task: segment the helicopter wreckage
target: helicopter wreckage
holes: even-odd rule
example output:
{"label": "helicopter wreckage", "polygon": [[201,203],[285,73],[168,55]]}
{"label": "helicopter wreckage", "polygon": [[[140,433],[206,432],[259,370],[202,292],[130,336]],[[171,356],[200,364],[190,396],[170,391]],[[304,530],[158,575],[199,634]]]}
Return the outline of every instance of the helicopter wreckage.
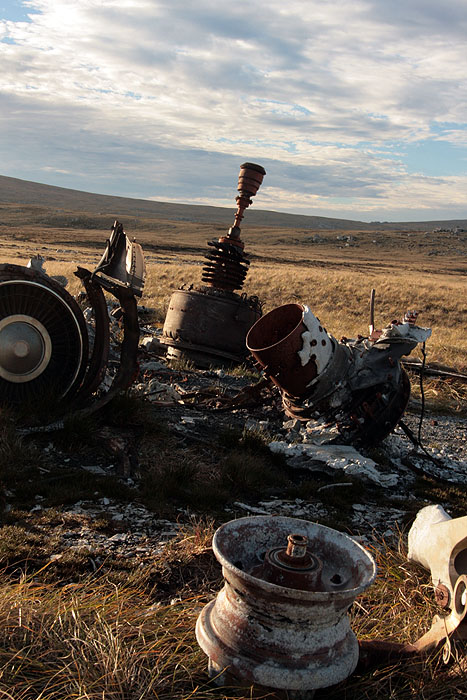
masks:
{"label": "helicopter wreckage", "polygon": [[137,371],[137,351],[139,339],[139,329],[136,297],[141,297],[145,276],[145,265],[141,245],[129,240],[119,222],[115,221],[102,258],[93,272],[79,266],[74,274],[82,281],[88,303],[92,309],[93,329],[89,328],[78,301],[67,291],[61,282],[48,275],[43,269],[39,258],[32,258],[26,267],[12,264],[0,264],[0,400],[7,405],[37,408],[44,401],[53,401],[63,413],[84,407],[103,381],[107,369],[110,345],[109,316],[104,292],[108,292],[116,298],[122,310],[123,337],[119,366],[109,390],[97,403],[96,408],[108,402],[116,393],[129,387]]}
{"label": "helicopter wreckage", "polygon": [[[373,445],[382,440],[397,424],[406,408],[410,391],[410,382],[400,360],[432,333],[416,325],[417,313],[411,312],[400,322],[395,321],[382,331],[376,331],[371,321],[369,337],[337,341],[323,326],[308,307],[302,304],[286,304],[262,316],[262,305],[257,297],[234,292],[242,287],[249,265],[240,236],[239,224],[263,180],[266,170],[257,164],[245,163],[240,167],[236,213],[233,225],[225,236],[209,243],[214,252],[206,255],[208,262],[203,269],[203,288],[180,288],[172,294],[160,341],[169,358],[186,358],[200,368],[226,366],[243,362],[250,351],[264,378],[250,389],[250,394],[268,387],[279,388],[285,414],[301,421],[323,420],[334,423],[344,441]],[[93,272],[79,266],[74,274],[81,280],[92,321],[86,319],[78,302],[57,279],[48,275],[34,257],[26,267],[10,264],[0,264],[0,401],[7,405],[36,408],[51,399],[59,416],[75,412],[88,413],[97,410],[119,392],[128,389],[138,374],[139,328],[137,298],[142,296],[145,278],[145,263],[141,246],[127,237],[120,222],[115,221],[103,256]],[[120,305],[123,336],[120,346],[120,362],[112,380],[107,376],[108,392],[103,390],[108,365],[110,344],[109,311],[105,293],[112,295]]]}

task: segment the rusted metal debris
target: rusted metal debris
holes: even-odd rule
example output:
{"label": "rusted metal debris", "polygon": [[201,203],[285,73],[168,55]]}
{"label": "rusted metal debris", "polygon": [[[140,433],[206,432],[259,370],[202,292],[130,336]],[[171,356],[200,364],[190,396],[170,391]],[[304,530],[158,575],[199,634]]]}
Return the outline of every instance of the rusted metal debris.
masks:
{"label": "rusted metal debris", "polygon": [[[79,305],[60,283],[48,276],[34,258],[27,267],[8,264],[0,265],[0,402],[13,405],[33,403],[46,397],[67,412],[73,407],[81,408],[81,412],[88,412],[105,403],[116,393],[130,385],[137,370],[136,356],[139,338],[136,297],[141,295],[144,283],[145,269],[143,254],[139,244],[129,241],[120,223],[115,221],[103,256],[93,273],[79,266],[75,274],[83,283],[88,301],[92,308],[95,326],[95,339],[90,343],[87,325]],[[124,336],[121,348],[120,364],[110,389],[92,408],[82,408],[101,383],[106,372],[110,341],[108,312],[103,289],[114,295],[121,305]]]}
{"label": "rusted metal debris", "polygon": [[401,360],[402,366],[414,373],[441,379],[446,380],[451,379],[463,383],[467,383],[467,374],[460,372],[458,369],[435,363],[424,364],[418,360],[410,358]]}
{"label": "rusted metal debris", "polygon": [[255,516],[229,522],[217,529],[213,541],[213,552],[223,568],[224,586],[216,598],[203,609],[197,621],[196,632],[198,642],[209,658],[208,672],[217,684],[255,685],[287,691],[290,699],[311,697],[314,689],[327,687],[347,678],[357,667],[361,671],[377,665],[399,662],[431,653],[442,646],[444,663],[457,658],[456,641],[467,641],[467,516],[452,520],[441,506],[427,506],[420,511],[409,533],[409,559],[418,562],[430,571],[436,603],[441,607],[428,632],[412,643],[399,643],[378,639],[357,641],[345,613],[357,596],[375,580],[376,568],[372,557],[352,539],[331,529],[306,521],[283,517]]}
{"label": "rusted metal debris", "polygon": [[430,571],[435,599],[441,610],[433,618],[430,629],[415,642],[404,644],[379,640],[360,641],[360,664],[362,668],[428,654],[443,646],[442,658],[445,663],[456,657],[455,641],[467,641],[467,516],[452,519],[440,505],[431,505],[420,510],[408,534],[408,559],[419,563]]}
{"label": "rusted metal debris", "polygon": [[287,304],[271,311],[256,322],[247,335],[247,346],[262,370],[281,391],[283,406],[287,415],[304,421],[320,417],[336,424],[344,440],[369,444],[376,444],[389,434],[397,424],[407,405],[410,392],[410,381],[400,362],[401,356],[409,354],[419,342],[424,342],[432,332],[415,325],[413,317],[392,323],[382,331],[375,331],[367,338],[336,340],[304,304]]}
{"label": "rusted metal debris", "polygon": [[224,390],[215,386],[205,389],[201,389],[183,394],[183,400],[192,400],[197,406],[201,405],[213,411],[220,412],[227,412],[242,408],[250,408],[264,405],[271,400],[271,384],[269,379],[260,379],[258,382],[244,387],[233,396],[225,394]]}
{"label": "rusted metal debris", "polygon": [[430,571],[436,600],[436,602],[448,613],[442,616],[438,615],[433,619],[432,628],[414,646],[419,650],[424,650],[445,640],[444,656],[446,661],[450,658],[451,652],[450,639],[454,635],[459,639],[467,639],[467,516],[452,519],[440,505],[431,505],[420,510],[409,533],[408,540],[409,547],[408,558],[421,564]]}
{"label": "rusted metal debris", "polygon": [[234,291],[242,288],[250,263],[244,251],[244,244],[240,237],[241,230],[239,226],[245,210],[252,202],[251,198],[257,193],[266,172],[261,166],[245,162],[240,169],[238,184],[237,209],[233,225],[226,235],[208,243],[213,250],[206,254],[207,263],[203,266],[202,281],[206,285],[195,289],[182,287],[172,295],[165,321],[161,342],[168,346],[167,357],[190,359],[197,367],[204,368],[242,362],[246,356],[245,337],[251,326],[261,315],[261,304],[256,296],[239,295]]}
{"label": "rusted metal debris", "polygon": [[250,262],[244,252],[244,244],[240,238],[241,230],[239,225],[243,217],[245,209],[252,204],[251,198],[256,194],[266,173],[262,166],[250,163],[245,163],[241,166],[238,181],[238,190],[241,194],[236,197],[237,209],[234,219],[234,224],[229,230],[227,235],[208,243],[209,246],[214,247],[214,251],[205,255],[208,262],[203,269],[202,279],[208,286],[229,291],[233,291],[242,287],[247,274]]}
{"label": "rusted metal debris", "polygon": [[219,685],[230,682],[286,690],[290,698],[303,698],[307,692],[332,685],[348,677],[354,670],[358,657],[358,644],[346,612],[356,597],[373,583],[376,573],[375,561],[366,550],[348,536],[326,527],[303,520],[283,517],[254,516],[231,521],[218,529],[213,538],[213,552],[223,568],[224,586],[216,598],[203,609],[197,621],[196,632],[198,642],[209,658],[209,673]]}

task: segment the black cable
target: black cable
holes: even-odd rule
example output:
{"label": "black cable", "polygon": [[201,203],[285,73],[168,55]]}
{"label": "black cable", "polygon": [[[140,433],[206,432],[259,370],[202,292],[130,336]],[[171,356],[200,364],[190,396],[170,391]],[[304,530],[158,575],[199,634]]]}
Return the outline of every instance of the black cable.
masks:
{"label": "black cable", "polygon": [[421,441],[422,424],[423,422],[425,410],[425,397],[423,381],[424,379],[424,373],[426,362],[426,342],[424,341],[421,346],[421,350],[423,358],[422,365],[420,371],[420,381],[419,381],[421,396],[421,408],[419,424],[418,429],[418,445],[423,448]]}

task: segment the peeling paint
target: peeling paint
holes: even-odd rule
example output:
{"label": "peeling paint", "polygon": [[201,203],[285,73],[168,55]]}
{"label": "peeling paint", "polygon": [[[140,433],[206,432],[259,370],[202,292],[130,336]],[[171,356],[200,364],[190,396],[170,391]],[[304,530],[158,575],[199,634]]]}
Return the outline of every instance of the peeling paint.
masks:
{"label": "peeling paint", "polygon": [[382,341],[388,338],[403,338],[408,340],[412,340],[417,343],[421,343],[426,341],[430,337],[432,333],[431,329],[422,327],[406,322],[402,323],[392,324],[383,329],[381,336],[378,341]]}
{"label": "peeling paint", "polygon": [[355,668],[358,658],[358,644],[346,613],[355,598],[373,582],[376,572],[374,560],[364,548],[349,537],[332,529],[307,521],[290,518],[255,516],[232,521],[222,526],[216,531],[213,541],[213,552],[222,566],[225,583],[216,600],[208,604],[199,616],[196,628],[198,642],[209,658],[211,669],[225,669],[232,682],[293,691],[305,691],[332,685],[348,677]]}
{"label": "peeling paint", "polygon": [[415,325],[416,312],[408,312],[402,322],[394,322],[384,331],[372,331],[370,337],[359,336],[354,340],[343,338],[339,342],[329,334],[306,305],[288,304],[272,310],[250,328],[247,338],[247,346],[268,377],[281,391],[284,410],[288,416],[303,421],[323,418],[329,423],[334,422],[345,441],[375,445],[391,432],[399,421],[407,405],[410,393],[410,381],[400,362],[401,357],[409,354],[419,342],[424,342],[432,331]]}
{"label": "peeling paint", "polygon": [[312,358],[316,363],[317,370],[319,374],[325,369],[332,355],[332,340],[325,330],[322,326],[319,320],[310,310],[308,306],[304,305],[302,320],[307,329],[301,336],[303,343],[303,347],[298,353],[302,366],[305,366]]}

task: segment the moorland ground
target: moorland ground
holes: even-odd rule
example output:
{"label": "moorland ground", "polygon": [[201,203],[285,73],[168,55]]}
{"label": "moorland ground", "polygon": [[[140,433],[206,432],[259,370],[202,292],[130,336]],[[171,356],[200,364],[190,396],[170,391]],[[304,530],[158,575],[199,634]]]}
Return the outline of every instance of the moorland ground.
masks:
{"label": "moorland ground", "polygon": [[[467,232],[401,230],[309,230],[272,227],[250,227],[246,221],[242,233],[246,251],[252,261],[243,292],[257,295],[264,304],[265,312],[283,303],[296,302],[307,303],[335,337],[367,334],[369,318],[369,298],[372,287],[376,290],[375,325],[381,327],[402,316],[408,308],[420,311],[419,323],[434,329],[428,345],[429,361],[436,361],[462,368],[466,366],[467,350],[465,285],[467,272]],[[71,275],[77,264],[92,267],[100,259],[112,220],[102,215],[63,213],[44,226],[34,207],[2,205],[0,223],[0,242],[3,262],[25,262],[31,254],[40,253],[46,260],[46,269],[51,274],[67,274],[72,294],[79,290],[79,281]],[[132,218],[128,221],[122,220],[128,234],[142,244],[149,269],[142,302],[155,310],[154,322],[163,322],[170,294],[182,284],[200,284],[206,242],[226,234],[224,225]],[[21,214],[27,222],[19,225]]]}
{"label": "moorland ground", "polygon": [[[40,477],[37,466],[52,468],[43,455],[50,438],[35,443],[17,438],[11,413],[3,412],[0,469],[4,487],[24,491],[15,510],[3,514],[1,557],[5,570],[0,592],[0,694],[15,700],[125,700],[251,697],[239,688],[217,690],[206,683],[204,654],[197,649],[193,626],[201,607],[219,589],[221,576],[210,549],[210,538],[218,514],[188,524],[146,571],[107,567],[89,574],[89,554],[80,551],[54,568],[53,543],[47,543],[43,530],[64,518],[59,504],[80,493],[74,473],[68,481],[53,484],[55,509],[31,515],[27,494],[36,493],[29,482]],[[252,265],[243,291],[259,296],[267,312],[281,303],[305,302],[336,337],[368,333],[370,290],[376,289],[376,327],[381,327],[410,309],[420,310],[420,324],[434,329],[427,346],[428,360],[467,371],[466,297],[467,233],[369,229],[312,230],[249,226],[247,212],[242,235]],[[66,274],[72,294],[81,289],[73,273],[77,264],[91,268],[99,261],[112,220],[94,212],[47,212],[47,222],[37,206],[5,204],[0,209],[1,262],[24,264],[32,254],[42,254],[48,274]],[[379,581],[354,605],[353,624],[359,637],[412,640],[427,626],[434,611],[428,578],[422,569],[406,562],[404,552],[381,541],[374,551],[379,563]],[[129,236],[136,236],[145,251],[149,275],[141,302],[151,309],[153,324],[162,324],[171,293],[182,284],[199,284],[206,242],[225,233],[226,225],[147,219],[118,213]],[[359,675],[318,697],[331,698],[427,698],[440,700],[465,696],[465,655],[454,664],[444,668],[437,655],[423,663],[395,664]],[[145,406],[133,407],[135,419],[147,434],[143,449],[152,444],[151,457],[185,461],[183,469],[172,468],[172,478],[179,478],[197,463],[209,464],[205,445],[182,450]],[[73,426],[61,443],[61,456],[88,451],[94,426]],[[131,498],[142,494],[88,475],[87,492]],[[273,470],[262,446],[244,440],[243,458],[253,469]],[[430,497],[466,505],[460,492],[431,483]],[[451,410],[465,416],[465,394],[454,385],[446,400]],[[183,491],[164,509],[180,510]],[[226,460],[225,451],[216,446],[210,458]],[[114,424],[125,426],[125,418],[113,416]],[[93,525],[104,530],[112,525],[107,522]],[[442,390],[437,386],[432,395],[438,397]]]}

